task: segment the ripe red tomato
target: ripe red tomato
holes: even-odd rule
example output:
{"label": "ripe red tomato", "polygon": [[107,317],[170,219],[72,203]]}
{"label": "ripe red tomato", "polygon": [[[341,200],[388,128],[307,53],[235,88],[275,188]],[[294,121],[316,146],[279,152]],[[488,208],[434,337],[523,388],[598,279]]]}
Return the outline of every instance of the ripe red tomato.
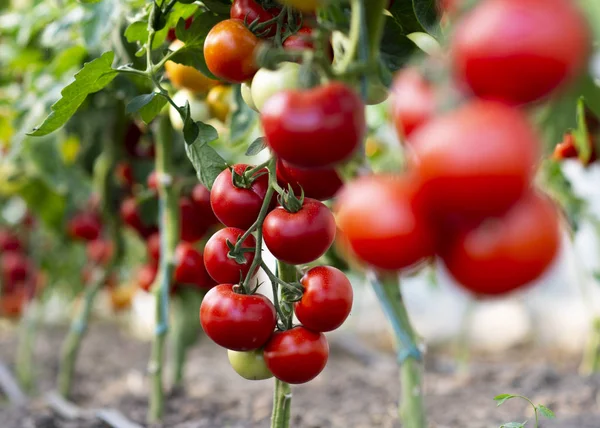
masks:
{"label": "ripe red tomato", "polygon": [[289,330],[275,333],[264,348],[264,358],[268,368],[276,378],[291,384],[302,384],[314,379],[325,368],[329,354],[329,346],[324,334],[313,332],[301,326]]}
{"label": "ripe red tomato", "polygon": [[302,188],[305,196],[311,198],[319,200],[327,200],[332,198],[343,186],[343,182],[339,174],[334,168],[314,169],[308,169],[298,168],[288,164],[278,159],[277,164],[277,177],[279,185],[286,190],[290,184],[296,195],[300,195]]}
{"label": "ripe red tomato", "polygon": [[[230,18],[244,22],[249,25],[256,21],[260,23],[263,23],[274,18],[274,14],[280,11],[276,8],[271,8],[267,11],[258,3],[254,0],[234,0],[230,12]],[[264,37],[271,37],[275,35],[277,30],[277,24],[273,23],[260,32],[265,32]]]}
{"label": "ripe red tomato", "polygon": [[77,214],[76,214],[69,220],[67,228],[69,236],[73,239],[90,241],[97,239],[100,235],[102,228],[101,219],[95,213],[87,212],[82,212]]}
{"label": "ripe red tomato", "polygon": [[1,258],[0,265],[2,276],[4,286],[9,286],[21,282],[26,281],[28,278],[32,268],[28,258],[24,254],[16,252],[10,252],[6,253],[3,253]]}
{"label": "ripe red tomato", "polygon": [[[211,277],[219,283],[231,283],[236,284],[247,275],[254,258],[254,252],[244,252],[245,264],[238,264],[234,259],[227,257],[230,250],[227,244],[228,240],[233,246],[244,233],[242,229],[228,227],[218,231],[209,239],[205,246],[204,253],[204,260],[206,268]],[[243,243],[241,248],[255,248],[256,244],[255,238],[250,234]]]}
{"label": "ripe red tomato", "polygon": [[225,348],[236,351],[247,351],[260,348],[267,342],[273,333],[276,323],[276,312],[275,308],[268,298],[259,294],[248,295],[234,293],[232,284],[221,284],[211,289],[203,299],[200,310],[200,320],[205,333],[216,343]]}
{"label": "ripe red tomato", "polygon": [[[284,49],[292,51],[299,50],[314,49],[314,45],[312,38],[313,29],[309,27],[304,26],[299,29],[297,33],[289,36],[284,40],[283,45]],[[333,60],[334,54],[333,48],[329,42],[328,47],[327,54],[330,59]]]}
{"label": "ripe red tomato", "polygon": [[399,270],[410,266],[425,258],[433,255],[435,251],[435,235],[423,206],[418,184],[414,177],[402,176],[397,177],[380,175],[363,177],[348,184],[340,193],[336,202],[336,218],[339,226],[357,257],[370,265],[386,270]]}
{"label": "ripe red tomato", "polygon": [[211,210],[197,204],[187,197],[183,197],[179,199],[180,217],[180,234],[181,240],[192,243],[199,241],[206,234],[208,230],[214,223],[214,217]]}
{"label": "ripe red tomato", "polygon": [[109,263],[112,257],[113,253],[113,245],[111,241],[104,239],[100,238],[87,243],[86,250],[88,261],[94,264],[101,265],[105,265]]}
{"label": "ripe red tomato", "polygon": [[394,121],[399,138],[403,141],[407,138],[418,128],[432,118],[436,110],[436,104],[434,90],[432,85],[415,67],[409,67],[404,69],[398,73],[394,81],[393,90],[392,109],[391,113]]}
{"label": "ripe red tomato", "polygon": [[156,225],[145,224],[142,219],[139,209],[138,203],[134,197],[128,197],[121,202],[120,212],[121,218],[123,222],[138,233],[142,237],[146,238],[157,231]]}
{"label": "ripe red tomato", "polygon": [[146,242],[147,252],[149,261],[154,264],[158,264],[160,259],[160,233],[155,233],[148,237]]}
{"label": "ripe red tomato", "polygon": [[573,79],[582,71],[591,45],[589,28],[576,3],[570,0],[488,0],[479,4],[457,25],[451,48],[456,78],[468,85],[475,95],[485,99],[499,101],[514,105],[528,103],[542,98],[567,81]]}
{"label": "ripe red tomato", "polygon": [[193,188],[191,196],[192,200],[197,208],[199,214],[201,213],[202,218],[204,222],[212,226],[219,224],[219,222],[214,213],[211,206],[210,199],[210,191],[203,185],[199,183]]}
{"label": "ripe red tomato", "polygon": [[353,290],[350,282],[343,272],[333,267],[325,266],[321,266],[310,269],[300,281],[304,288],[304,293],[301,300],[295,303],[295,313],[298,319],[307,329],[317,332],[327,332],[335,330],[342,325],[349,315],[352,307],[353,297]]}
{"label": "ripe red tomato", "polygon": [[262,228],[264,241],[269,250],[277,259],[290,264],[306,264],[314,261],[323,255],[330,247],[335,239],[336,225],[332,212],[323,203],[313,199],[305,198],[303,205],[299,211],[293,213],[280,206],[266,216]]}
{"label": "ripe red tomato", "polygon": [[474,101],[456,110],[432,120],[418,130],[411,138],[411,146],[415,155],[415,168],[421,180],[422,190],[435,215],[444,216],[455,214],[480,218],[501,213],[517,201],[529,186],[533,176],[539,153],[539,142],[526,117],[517,110],[494,102]]}
{"label": "ripe red tomato", "polygon": [[267,142],[275,154],[284,161],[296,166],[307,168],[314,168],[330,166],[348,160],[359,146],[366,131],[364,104],[354,91],[341,83],[335,82],[307,90],[288,90],[279,92],[268,99],[261,112],[261,119]]}
{"label": "ripe red tomato", "polygon": [[[248,229],[257,219],[269,186],[267,170],[262,170],[253,176],[263,174],[246,187],[238,187],[233,183],[232,172],[230,169],[226,169],[218,175],[213,185],[210,196],[210,200],[213,212],[219,220],[226,226],[244,229]],[[232,168],[235,173],[242,176],[249,166],[244,164],[236,164]]]}
{"label": "ripe red tomato", "polygon": [[22,244],[19,238],[16,234],[9,230],[5,229],[0,229],[0,253],[15,252],[19,252],[23,250]]}
{"label": "ripe red tomato", "polygon": [[153,284],[156,278],[157,272],[158,274],[158,269],[156,265],[152,264],[145,264],[138,269],[137,274],[137,282],[139,287],[146,292],[150,292]]}
{"label": "ripe red tomato", "polygon": [[209,275],[205,268],[203,254],[189,243],[185,242],[178,243],[175,253],[175,266],[174,279],[176,283],[194,285],[202,289],[209,289],[217,285]]}
{"label": "ripe red tomato", "polygon": [[443,261],[454,278],[465,288],[473,293],[483,295],[497,295],[507,293],[533,281],[543,274],[555,258],[558,252],[560,244],[559,215],[551,200],[531,190],[505,214],[497,218],[489,218],[474,226],[465,226],[454,232],[442,248],[441,254]]}
{"label": "ripe red tomato", "polygon": [[258,69],[254,56],[259,42],[258,38],[244,25],[243,21],[235,19],[229,19],[220,22],[212,28],[205,39],[204,48],[204,54],[206,63],[210,71],[217,77],[223,80],[235,83],[242,83],[252,78]]}

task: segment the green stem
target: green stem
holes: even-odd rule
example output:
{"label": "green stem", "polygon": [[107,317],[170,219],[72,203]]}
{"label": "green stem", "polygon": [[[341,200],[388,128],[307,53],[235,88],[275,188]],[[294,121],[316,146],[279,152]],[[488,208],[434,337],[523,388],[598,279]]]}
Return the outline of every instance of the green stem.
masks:
{"label": "green stem", "polygon": [[[174,188],[161,179],[158,190],[159,200],[159,215],[161,250],[159,277],[159,282],[154,291],[156,296],[156,327],[148,370],[151,377],[151,390],[148,414],[148,422],[153,423],[158,422],[164,414],[163,366],[166,336],[168,331],[168,313],[170,284],[174,268],[174,252],[179,239],[179,214],[177,196]],[[172,149],[171,126],[168,116],[162,114],[156,121],[157,148],[155,168],[158,175],[170,175],[172,171]]]}
{"label": "green stem", "polygon": [[592,327],[584,353],[583,359],[579,370],[582,375],[589,375],[600,371],[600,317],[595,317],[592,322]]}
{"label": "green stem", "polygon": [[350,28],[348,48],[338,66],[337,69],[340,74],[344,73],[354,60],[357,54],[359,46],[361,34],[361,24],[363,20],[362,12],[363,10],[362,0],[350,0],[352,10]]}
{"label": "green stem", "polygon": [[376,293],[393,328],[396,337],[398,349],[398,361],[400,365],[401,396],[399,407],[399,414],[401,423],[404,428],[423,428],[427,427],[423,395],[423,369],[422,357],[417,345],[418,338],[412,326],[402,298],[398,275],[380,276],[370,273],[369,278]]}
{"label": "green stem", "polygon": [[35,298],[27,305],[25,313],[20,323],[18,343],[16,358],[16,375],[23,389],[27,392],[33,391],[34,369],[33,357],[35,340],[39,318],[38,302]]}

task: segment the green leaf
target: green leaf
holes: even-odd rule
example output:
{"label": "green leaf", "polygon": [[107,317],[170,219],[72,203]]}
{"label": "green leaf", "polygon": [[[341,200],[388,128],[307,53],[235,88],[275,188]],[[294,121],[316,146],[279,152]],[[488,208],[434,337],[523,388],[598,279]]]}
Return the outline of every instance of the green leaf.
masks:
{"label": "green leaf", "polygon": [[153,93],[137,96],[127,105],[126,111],[129,115],[139,111],[141,118],[147,125],[157,116],[168,102],[166,97],[161,94],[156,92],[151,92]]}
{"label": "green leaf", "polygon": [[266,139],[263,137],[259,137],[251,143],[245,154],[247,156],[254,156],[258,154],[267,147]]}
{"label": "green leaf", "polygon": [[227,166],[226,161],[208,144],[201,145],[198,143],[187,145],[185,145],[187,155],[195,169],[198,177],[202,184],[210,190],[216,178]]}
{"label": "green leaf", "polygon": [[230,134],[231,141],[234,143],[241,141],[248,135],[254,126],[259,115],[245,103],[241,95],[241,85],[235,85],[233,90],[235,109],[233,112],[231,117]]}
{"label": "green leaf", "polygon": [[384,31],[381,44],[381,61],[391,72],[395,72],[401,68],[407,63],[418,48],[415,43],[406,36],[401,27],[397,25],[393,18],[386,16]]}
{"label": "green leaf", "polygon": [[128,42],[132,43],[139,42],[145,42],[148,37],[147,22],[143,21],[135,21],[130,24],[126,29],[124,34]]}
{"label": "green leaf", "polygon": [[80,67],[81,62],[82,62],[87,54],[87,50],[81,46],[72,46],[72,47],[62,50],[52,61],[50,65],[53,74],[58,77],[75,67]]}
{"label": "green leaf", "polygon": [[111,67],[114,57],[114,53],[110,51],[104,53],[102,56],[84,65],[83,69],[78,72],[75,76],[75,81],[70,84],[61,91],[62,98],[55,103],[51,108],[52,111],[40,126],[27,135],[40,136],[49,134],[64,125],[67,121],[77,110],[89,94],[97,92],[105,87],[117,76],[118,72]]}
{"label": "green leaf", "polygon": [[391,15],[401,29],[402,33],[406,35],[415,32],[426,32],[435,37],[439,36],[441,32],[436,6],[437,0],[401,0],[394,3],[390,10]]}
{"label": "green leaf", "polygon": [[508,400],[514,398],[514,395],[510,394],[501,394],[495,397],[494,396],[494,401],[498,402],[497,403],[497,406],[499,406],[506,402]]}
{"label": "green leaf", "polygon": [[526,421],[522,423],[518,422],[511,422],[501,425],[500,428],[524,428],[527,422],[528,421]]}
{"label": "green leaf", "polygon": [[539,404],[537,407],[537,410],[545,417],[549,419],[553,419],[556,417],[554,412],[548,408],[543,405]]}
{"label": "green leaf", "polygon": [[591,148],[589,142],[589,134],[586,122],[585,106],[583,97],[581,97],[577,104],[577,128],[573,131],[575,147],[576,148],[578,157],[584,165],[588,163],[591,155]]}
{"label": "green leaf", "polygon": [[203,0],[202,2],[207,9],[216,14],[229,15],[231,7],[231,3],[227,0]]}

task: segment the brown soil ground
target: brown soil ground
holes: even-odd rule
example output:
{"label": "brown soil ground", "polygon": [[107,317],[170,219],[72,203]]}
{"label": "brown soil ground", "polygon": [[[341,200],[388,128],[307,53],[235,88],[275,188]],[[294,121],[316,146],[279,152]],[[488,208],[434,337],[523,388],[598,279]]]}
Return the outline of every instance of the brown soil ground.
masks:
{"label": "brown soil ground", "polygon": [[[499,393],[516,393],[526,395],[536,402],[543,403],[555,411],[558,419],[539,423],[543,428],[600,428],[600,375],[584,378],[577,375],[578,357],[559,356],[556,352],[521,349],[502,355],[473,355],[468,375],[458,375],[449,354],[433,353],[427,359],[426,396],[431,428],[493,428],[507,422],[531,419],[532,414],[522,401],[509,402],[498,409],[492,399]],[[337,427],[350,428],[400,427],[396,410],[396,399],[399,393],[398,373],[393,354],[376,348],[353,336],[336,336],[331,339],[331,357],[325,370],[314,382],[293,388],[292,427],[311,428]],[[191,351],[187,375],[186,391],[171,395],[163,427],[176,428],[232,428],[269,427],[272,381],[250,382],[238,377],[229,366],[225,351],[205,339]],[[149,353],[149,344],[135,340],[118,331],[116,326],[98,325],[92,327],[85,341],[77,369],[77,381],[72,399],[83,408],[115,407],[133,421],[143,424],[145,418],[147,382],[145,368]],[[17,409],[6,403],[0,405],[0,428],[91,428],[106,426],[96,420],[65,420],[56,415],[47,407],[41,394],[52,389],[57,369],[57,353],[64,331],[48,330],[39,335],[36,352],[38,367],[38,393],[25,408]],[[7,334],[0,338],[0,360],[13,365],[15,336]],[[535,424],[530,420],[528,427]]]}

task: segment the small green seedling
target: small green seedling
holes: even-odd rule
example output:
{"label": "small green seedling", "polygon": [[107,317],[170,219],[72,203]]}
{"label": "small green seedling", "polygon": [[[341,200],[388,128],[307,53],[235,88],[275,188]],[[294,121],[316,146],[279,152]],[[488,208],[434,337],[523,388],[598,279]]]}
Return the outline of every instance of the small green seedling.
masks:
{"label": "small green seedling", "polygon": [[[495,397],[493,401],[496,401],[498,406],[513,398],[518,398],[522,399],[526,401],[533,407],[535,415],[535,428],[538,428],[539,424],[539,413],[546,418],[551,419],[555,418],[554,412],[545,406],[540,404],[536,405],[528,398],[524,396],[520,395],[506,394],[502,394]],[[524,428],[528,421],[523,422],[512,422],[506,423],[500,426],[500,428]]]}

